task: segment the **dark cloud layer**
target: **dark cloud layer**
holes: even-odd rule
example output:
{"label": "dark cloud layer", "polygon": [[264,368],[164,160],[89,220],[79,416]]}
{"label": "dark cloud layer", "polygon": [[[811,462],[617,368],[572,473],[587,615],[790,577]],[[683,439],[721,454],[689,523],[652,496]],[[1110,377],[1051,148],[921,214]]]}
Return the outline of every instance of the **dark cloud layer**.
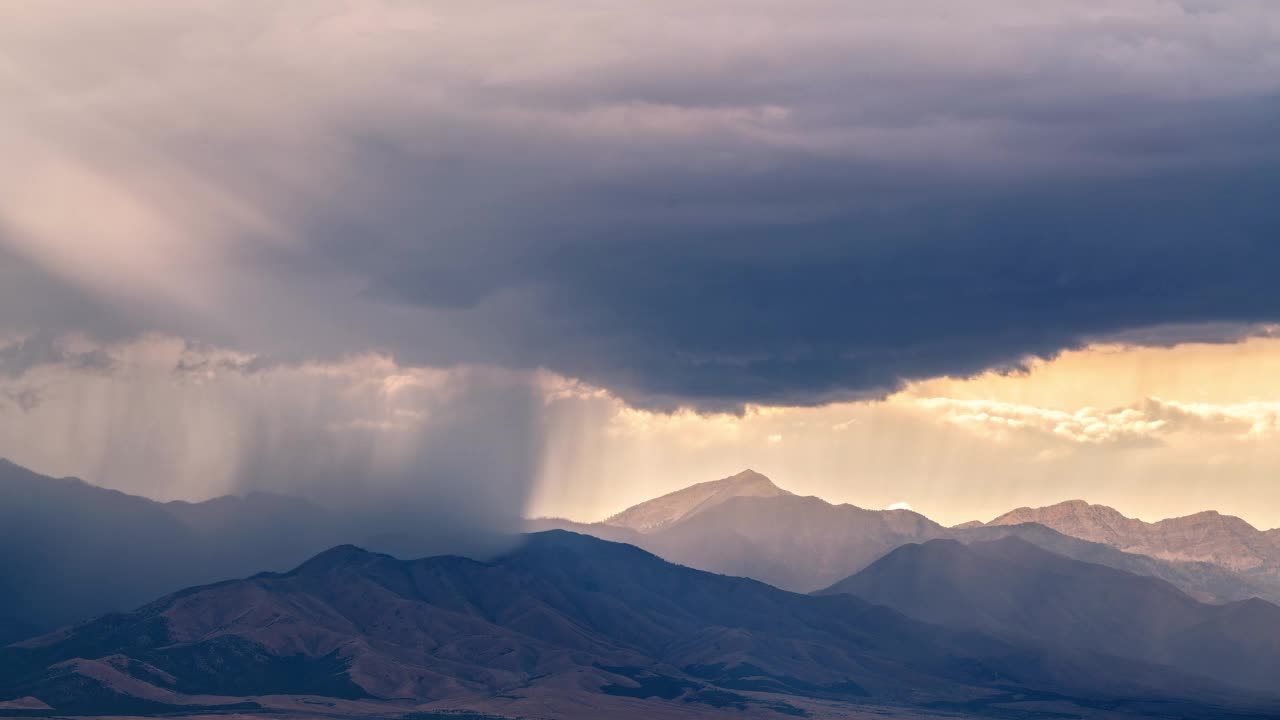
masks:
{"label": "dark cloud layer", "polygon": [[[104,178],[143,208],[162,208],[128,226],[153,233],[146,258],[121,267],[150,281],[125,285],[39,242],[44,226],[27,211],[40,196],[0,214],[17,256],[49,273],[47,311],[0,311],[0,324],[84,329],[111,336],[138,327],[234,346],[252,355],[289,361],[382,349],[408,364],[544,367],[610,388],[640,406],[726,409],[753,402],[800,404],[883,394],[908,379],[1010,367],[1103,337],[1179,339],[1167,326],[1241,327],[1280,320],[1280,211],[1273,195],[1280,179],[1280,12],[1266,2],[977,4],[958,14],[949,3],[924,3],[914,10],[814,0],[800,3],[705,4],[677,18],[624,4],[557,4],[538,11],[378,5],[321,13],[286,4],[271,14],[234,9],[196,19],[151,7],[87,20],[64,34],[40,25],[50,46],[25,50],[28,97],[18,135],[29,147],[83,148],[70,177]],[[75,302],[77,292],[110,296],[109,310]],[[160,65],[168,69],[141,86],[128,73]],[[74,39],[85,52],[69,60],[55,51]],[[35,158],[67,177],[60,154]]]}
{"label": "dark cloud layer", "polygon": [[[520,311],[524,331],[510,334],[517,358],[620,390],[641,404],[729,407],[745,401],[791,404],[886,392],[906,379],[1019,366],[1026,356],[1042,356],[1139,327],[1267,322],[1279,319],[1280,215],[1269,190],[1280,173],[1252,172],[1077,181],[1052,187],[974,192],[933,188],[915,198],[904,192],[897,208],[856,212],[797,223],[728,222],[708,229],[661,223],[646,228],[593,228],[590,238],[547,234],[547,244],[507,266],[461,269],[438,285],[439,262],[416,274],[411,261],[375,282],[375,295],[424,305],[477,307],[478,299],[520,287],[537,300]],[[1203,334],[1187,328],[1169,331],[1191,340]]]}

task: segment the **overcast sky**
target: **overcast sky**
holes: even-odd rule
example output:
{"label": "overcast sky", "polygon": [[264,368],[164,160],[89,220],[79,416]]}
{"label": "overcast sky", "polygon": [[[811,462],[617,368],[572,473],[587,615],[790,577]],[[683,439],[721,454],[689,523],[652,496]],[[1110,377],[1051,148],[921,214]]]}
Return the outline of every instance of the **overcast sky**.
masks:
{"label": "overcast sky", "polygon": [[46,2],[0,8],[0,453],[42,469],[162,498],[269,489],[335,497],[385,486],[419,486],[501,500],[501,509],[597,518],[657,491],[759,465],[789,489],[874,507],[903,501],[947,521],[1082,495],[1148,518],[1217,506],[1265,526],[1280,525],[1276,424],[1280,248],[1280,7],[1271,0],[742,1],[352,2]]}

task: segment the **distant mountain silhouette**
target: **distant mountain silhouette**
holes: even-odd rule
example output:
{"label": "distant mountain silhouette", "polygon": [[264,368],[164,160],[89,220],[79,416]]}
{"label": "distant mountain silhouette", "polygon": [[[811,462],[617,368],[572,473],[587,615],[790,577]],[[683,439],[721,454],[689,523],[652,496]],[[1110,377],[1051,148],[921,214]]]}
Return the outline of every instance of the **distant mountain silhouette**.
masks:
{"label": "distant mountain silhouette", "polygon": [[1074,537],[1107,544],[1120,549],[1166,560],[1210,562],[1236,571],[1252,571],[1280,567],[1280,547],[1274,537],[1256,529],[1240,518],[1211,511],[1150,523],[1127,517],[1110,507],[1090,504],[1082,500],[1073,500],[1041,508],[1019,508],[990,521],[989,526],[1020,524],[1030,522],[1038,523]]}
{"label": "distant mountain silhouette", "polygon": [[1109,545],[1072,537],[1035,523],[1021,525],[981,526],[951,532],[950,537],[968,543],[1016,537],[1059,555],[1169,582],[1198,601],[1220,604],[1259,597],[1274,602],[1280,601],[1280,589],[1266,582],[1266,578],[1249,573],[1234,571],[1216,564],[1204,562],[1174,562],[1120,550]]}
{"label": "distant mountain silhouette", "polygon": [[1233,692],[1175,671],[1089,652],[1048,653],[980,632],[930,625],[849,595],[799,596],[751,580],[722,576],[673,565],[634,547],[560,531],[532,535],[523,546],[488,563],[452,556],[405,562],[344,545],[322,553],[287,574],[268,574],[184,590],[123,615],[113,615],[0,650],[0,699],[46,703],[57,713],[154,713],[180,710],[183,705],[275,702],[270,697],[302,695],[408,704],[447,700],[484,707],[500,703],[515,714],[547,717],[547,702],[573,700],[553,713],[561,718],[653,717],[631,702],[666,703],[684,712],[725,708],[803,716],[816,701],[999,711],[1004,704],[1043,700],[1074,710],[1076,716],[1137,714],[1154,699],[1186,718],[1223,717],[1221,703],[1248,705],[1273,702]]}
{"label": "distant mountain silhouette", "polygon": [[894,608],[919,619],[951,627],[983,630],[1013,642],[1030,640],[1050,648],[1070,648],[1168,666],[1221,682],[1271,691],[1280,677],[1280,607],[1256,599],[1217,607],[1199,603],[1166,582],[1056,555],[1021,539],[1012,538],[966,545],[947,539],[903,546],[851,577],[826,590],[822,594],[845,593]]}
{"label": "distant mountain silhouette", "polygon": [[103,613],[129,609],[158,596],[188,586],[269,570],[285,570],[335,543],[354,542],[415,557],[440,551],[440,543],[412,517],[367,516],[355,511],[338,514],[304,500],[258,493],[241,498],[225,497],[199,503],[161,503],[94,486],[73,478],[57,479],[40,475],[0,458],[0,645]]}

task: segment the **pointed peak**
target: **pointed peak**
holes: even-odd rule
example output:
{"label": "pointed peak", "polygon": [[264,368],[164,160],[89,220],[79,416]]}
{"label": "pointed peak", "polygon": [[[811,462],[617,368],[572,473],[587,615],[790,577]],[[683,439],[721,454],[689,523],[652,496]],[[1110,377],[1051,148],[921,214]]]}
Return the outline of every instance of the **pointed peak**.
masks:
{"label": "pointed peak", "polygon": [[1226,518],[1232,518],[1233,516],[1224,515],[1218,511],[1210,509],[1196,512],[1187,515],[1164,519],[1167,522],[1171,521],[1190,520]]}
{"label": "pointed peak", "polygon": [[371,552],[352,544],[342,544],[331,548],[320,553],[314,558],[340,558],[344,559],[357,558],[376,555]]}
{"label": "pointed peak", "polygon": [[350,544],[343,544],[324,551],[306,561],[295,569],[291,574],[308,574],[326,572],[343,567],[363,565],[374,559],[388,557],[380,554],[371,552]]}
{"label": "pointed peak", "polygon": [[737,485],[755,485],[766,486],[777,488],[777,485],[767,476],[752,469],[746,469],[736,474],[725,478],[719,482]]}
{"label": "pointed peak", "polygon": [[656,531],[737,497],[768,497],[791,496],[790,492],[778,487],[766,476],[751,469],[746,469],[734,475],[685,487],[631,507],[605,520],[603,524],[630,528],[642,532]]}
{"label": "pointed peak", "polygon": [[1045,516],[1084,515],[1102,515],[1125,518],[1120,512],[1106,505],[1092,504],[1082,499],[1071,499],[1052,504],[1038,507],[1022,506],[999,516],[987,524],[992,525],[1009,524],[1009,520],[1017,520],[1021,522],[1032,521]]}
{"label": "pointed peak", "polygon": [[[1197,512],[1183,517],[1190,518],[1212,518],[1217,517],[1232,518],[1236,516],[1225,515],[1217,510],[1210,509]],[[1179,518],[1171,518],[1175,520]]]}
{"label": "pointed peak", "polygon": [[1050,504],[1032,507],[1033,506],[1021,506],[1014,511],[1029,511],[1055,509],[1086,509],[1096,507],[1107,507],[1100,505],[1094,505],[1083,499],[1078,498],[1065,500]]}
{"label": "pointed peak", "polygon": [[1062,509],[1075,511],[1079,512],[1084,511],[1094,511],[1101,510],[1105,511],[1116,512],[1114,509],[1107,506],[1094,504],[1082,499],[1071,499],[1047,506],[1041,509],[1045,510],[1054,509]]}
{"label": "pointed peak", "polygon": [[634,546],[605,540],[588,534],[562,529],[552,529],[531,533],[524,535],[524,543],[512,553],[536,549],[555,548],[586,549],[608,547],[619,547],[634,548]]}
{"label": "pointed peak", "polygon": [[1081,499],[1077,499],[1064,502],[1054,507],[1064,508],[1079,513],[1087,513],[1095,515],[1103,515],[1123,518],[1125,516],[1117,510],[1109,506],[1098,504],[1093,504]]}
{"label": "pointed peak", "polygon": [[1189,515],[1166,519],[1153,524],[1157,526],[1176,526],[1191,525],[1199,523],[1205,523],[1217,525],[1248,533],[1256,532],[1266,534],[1273,531],[1262,531],[1244,519],[1234,515],[1228,515],[1216,510],[1205,510]]}

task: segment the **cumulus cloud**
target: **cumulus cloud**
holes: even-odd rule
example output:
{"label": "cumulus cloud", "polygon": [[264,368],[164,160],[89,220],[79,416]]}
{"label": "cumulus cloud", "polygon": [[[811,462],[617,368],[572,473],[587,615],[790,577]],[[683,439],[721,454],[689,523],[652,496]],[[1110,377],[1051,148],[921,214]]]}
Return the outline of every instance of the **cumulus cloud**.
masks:
{"label": "cumulus cloud", "polygon": [[1270,401],[1254,401],[1239,403],[1182,402],[1152,398],[1145,408],[1153,417],[1159,417],[1158,422],[1166,423],[1179,429],[1224,433],[1247,438],[1264,438],[1280,430],[1280,402]]}
{"label": "cumulus cloud", "polygon": [[1104,410],[1088,407],[1071,412],[1003,402],[944,398],[926,398],[916,401],[925,409],[936,413],[947,422],[971,428],[976,432],[1002,439],[1019,432],[1033,432],[1072,442],[1089,444],[1138,443],[1155,441],[1166,426],[1165,420],[1151,420],[1138,408]]}
{"label": "cumulus cloud", "polygon": [[6,8],[0,28],[0,91],[12,101],[0,129],[0,330],[82,331],[109,341],[158,331],[286,364],[384,351],[408,366],[494,365],[580,378],[646,407],[739,410],[747,403],[809,403],[884,395],[911,378],[1009,368],[1102,337],[1156,325],[1243,327],[1280,317],[1280,294],[1268,269],[1276,265],[1277,93],[1280,83],[1280,15],[1273,2],[1012,2],[887,4],[882,2],[541,3],[537,8],[486,2],[128,2],[91,7],[65,1]]}
{"label": "cumulus cloud", "polygon": [[[40,389],[35,387],[22,387],[14,389],[6,389],[0,392],[0,398],[16,407],[24,413],[28,413],[37,408],[42,400],[42,393]],[[1,408],[6,403],[0,403]]]}
{"label": "cumulus cloud", "polygon": [[33,368],[54,365],[73,371],[109,373],[114,365],[114,358],[102,347],[95,347],[80,338],[55,336],[45,333],[15,338],[6,343],[0,340],[0,375],[6,375],[12,378],[20,378]]}
{"label": "cumulus cloud", "polygon": [[997,440],[1007,440],[1022,435],[1032,435],[1083,445],[1126,445],[1138,447],[1157,445],[1172,434],[1190,432],[1246,439],[1270,435],[1280,429],[1280,403],[1262,401],[1234,404],[1192,403],[1164,400],[1152,397],[1130,406],[1108,409],[1085,407],[1071,411],[1000,401],[930,397],[914,399],[917,405],[948,423],[960,426]]}

